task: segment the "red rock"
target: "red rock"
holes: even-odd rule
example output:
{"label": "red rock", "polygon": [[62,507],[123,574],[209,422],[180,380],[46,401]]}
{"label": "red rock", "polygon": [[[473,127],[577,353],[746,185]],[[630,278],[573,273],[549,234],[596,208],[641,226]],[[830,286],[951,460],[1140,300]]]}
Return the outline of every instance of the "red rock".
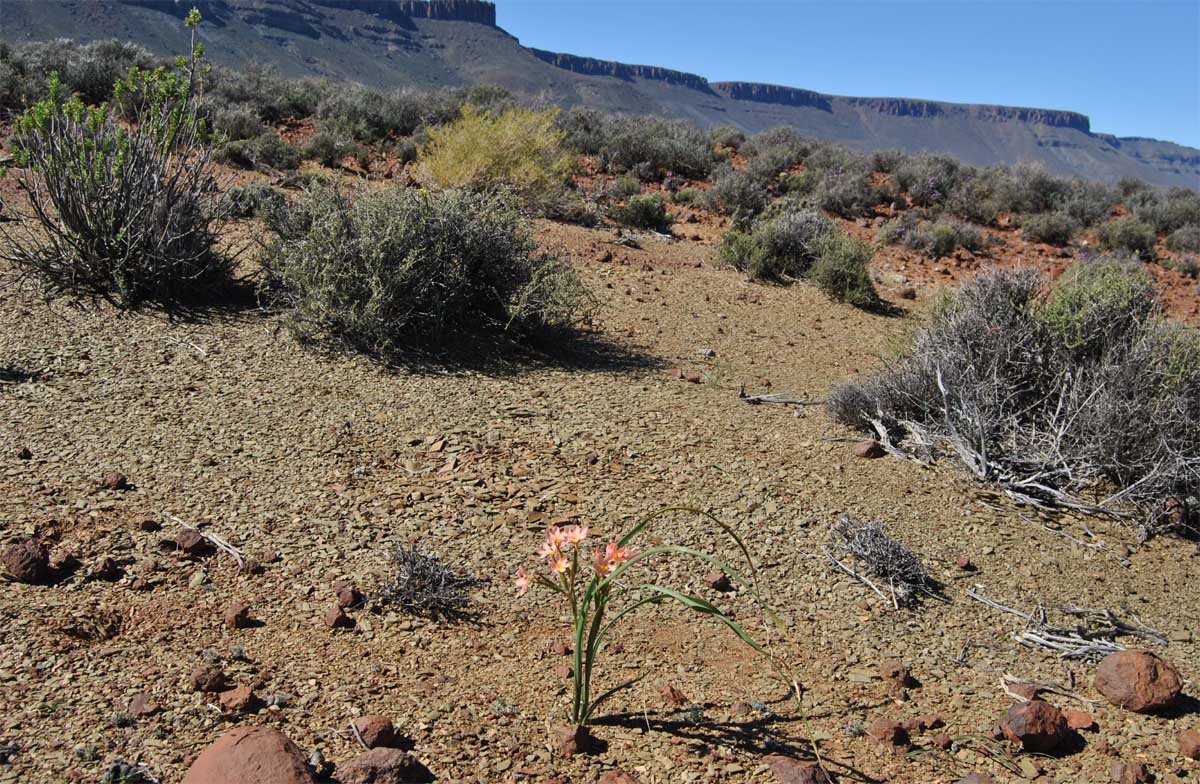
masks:
{"label": "red rock", "polygon": [[704,578],[705,584],[712,590],[720,592],[729,592],[733,590],[733,585],[729,577],[722,571],[717,570],[707,574]]}
{"label": "red rock", "polygon": [[379,747],[396,748],[400,747],[400,738],[396,732],[392,721],[387,717],[380,715],[364,715],[354,721],[354,725],[362,739],[369,749]]}
{"label": "red rock", "polygon": [[866,439],[857,443],[854,448],[854,453],[857,457],[867,459],[875,459],[885,457],[887,453],[883,446],[877,441],[873,439]]}
{"label": "red rock", "polygon": [[749,702],[743,701],[737,701],[731,707],[731,712],[735,715],[747,715],[753,712],[753,707]]}
{"label": "red rock", "polygon": [[158,711],[159,707],[147,693],[138,693],[133,696],[128,703],[127,712],[131,717],[138,718],[152,715]]}
{"label": "red rock", "polygon": [[300,749],[278,730],[265,727],[247,726],[233,729],[203,751],[187,771],[183,784],[312,784],[313,780]]}
{"label": "red rock", "polygon": [[963,556],[956,559],[956,566],[963,571],[972,572],[976,570],[976,567],[968,557]]}
{"label": "red rock", "polygon": [[567,680],[572,678],[574,674],[573,668],[569,665],[563,664],[555,668],[554,672],[556,677],[561,680]]}
{"label": "red rock", "polygon": [[941,716],[937,714],[923,714],[918,716],[907,719],[903,722],[904,729],[911,733],[914,732],[924,732],[930,729],[938,728],[943,726],[944,722]]}
{"label": "red rock", "polygon": [[89,576],[93,579],[105,581],[114,581],[119,579],[121,575],[121,570],[116,561],[110,557],[102,557],[95,562],[89,572]]}
{"label": "red rock", "polygon": [[333,779],[340,784],[412,784],[435,781],[432,773],[411,754],[396,748],[378,747],[362,753],[349,762],[338,765]]}
{"label": "red rock", "polygon": [[871,723],[867,730],[868,734],[882,745],[894,751],[907,750],[911,745],[907,730],[898,722],[884,718],[880,718]]}
{"label": "red rock", "polygon": [[585,726],[579,726],[560,726],[552,729],[552,736],[556,750],[559,756],[568,758],[581,753],[585,753],[591,748],[591,735]]}
{"label": "red rock", "polygon": [[572,648],[566,643],[559,641],[551,645],[550,650],[551,653],[558,656],[570,656],[573,652]]}
{"label": "red rock", "polygon": [[605,773],[599,780],[598,784],[639,784],[638,779],[631,774],[621,769],[614,769]]}
{"label": "red rock", "polygon": [[127,477],[121,473],[113,471],[105,474],[101,481],[101,486],[107,490],[119,491],[128,490],[130,487]]}
{"label": "red rock", "polygon": [[1113,763],[1110,769],[1111,780],[1116,784],[1144,784],[1152,780],[1144,763],[1128,763],[1119,761]]}
{"label": "red rock", "polygon": [[224,615],[224,622],[225,626],[231,629],[246,628],[250,622],[250,614],[248,605],[239,601],[235,601],[226,608]]}
{"label": "red rock", "polygon": [[1032,684],[1024,684],[1018,683],[1009,686],[1009,691],[1027,701],[1037,699],[1041,692],[1040,688]]}
{"label": "red rock", "polygon": [[49,575],[49,554],[44,545],[33,539],[6,546],[0,554],[0,564],[9,575],[19,582],[30,584],[42,581]]}
{"label": "red rock", "polygon": [[200,534],[197,529],[186,528],[175,537],[174,543],[177,549],[193,556],[203,556],[211,553],[214,549],[211,543]]}
{"label": "red rock", "polygon": [[1180,695],[1182,685],[1179,674],[1175,667],[1152,653],[1144,651],[1127,650],[1112,653],[1103,659],[1097,668],[1094,681],[1095,689],[1113,705],[1140,713],[1157,711],[1167,707]]}
{"label": "red rock", "polygon": [[1200,731],[1193,729],[1186,729],[1180,732],[1178,743],[1180,752],[1183,756],[1193,760],[1200,761]]}
{"label": "red rock", "polygon": [[933,736],[928,740],[933,747],[943,750],[948,750],[952,748],[953,744],[953,738],[948,734],[943,732]]}
{"label": "red rock", "polygon": [[362,602],[363,596],[353,584],[342,582],[334,586],[336,598],[339,606],[346,609],[354,607]]}
{"label": "red rock", "polygon": [[672,685],[666,684],[660,690],[660,696],[664,703],[670,706],[682,706],[688,704],[689,700],[685,695]]}
{"label": "red rock", "polygon": [[1070,710],[1065,710],[1063,714],[1068,726],[1072,729],[1078,731],[1090,731],[1096,729],[1096,723],[1093,717],[1088,713],[1082,711]]}
{"label": "red rock", "polygon": [[227,684],[227,678],[220,668],[210,665],[194,669],[189,676],[189,682],[195,691],[214,693],[224,690]]}
{"label": "red rock", "polygon": [[831,780],[828,774],[817,762],[799,760],[781,755],[770,755],[762,759],[770,768],[775,777],[777,784],[830,784]]}
{"label": "red rock", "polygon": [[1002,725],[1005,736],[1010,740],[1021,745],[1024,750],[1036,753],[1051,753],[1062,748],[1070,738],[1070,730],[1061,712],[1054,706],[1040,700],[1031,700],[1027,702],[1014,704],[1009,710],[1006,719]]}
{"label": "red rock", "polygon": [[695,374],[688,374],[683,377],[683,379],[686,383],[695,384],[699,384],[701,380],[700,376]]}
{"label": "red rock", "polygon": [[995,780],[990,775],[975,773],[971,773],[959,780],[956,784],[995,784]]}
{"label": "red rock", "polygon": [[259,553],[257,559],[260,563],[267,564],[272,564],[281,560],[281,557],[277,551],[268,549]]}
{"label": "red rock", "polygon": [[324,617],[324,622],[327,627],[332,628],[352,628],[355,624],[354,620],[347,615],[340,606],[335,605],[329,608]]}
{"label": "red rock", "polygon": [[250,685],[242,685],[226,691],[221,692],[218,699],[221,707],[225,713],[234,714],[251,712],[259,708],[260,702]]}
{"label": "red rock", "polygon": [[883,662],[880,666],[879,674],[882,679],[906,687],[910,687],[915,683],[912,678],[909,668],[900,661],[891,660]]}

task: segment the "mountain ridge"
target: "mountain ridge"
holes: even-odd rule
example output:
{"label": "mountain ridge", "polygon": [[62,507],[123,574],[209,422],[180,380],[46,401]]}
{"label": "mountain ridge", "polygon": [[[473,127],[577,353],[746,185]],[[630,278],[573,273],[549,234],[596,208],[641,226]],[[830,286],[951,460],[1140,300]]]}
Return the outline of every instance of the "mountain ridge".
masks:
{"label": "mountain ridge", "polygon": [[285,75],[351,80],[379,89],[401,86],[438,87],[490,82],[524,95],[539,95],[565,107],[577,106],[687,118],[704,126],[733,125],[750,132],[787,124],[806,134],[830,138],[864,150],[893,147],[908,151],[942,151],[979,165],[1037,160],[1053,172],[1111,181],[1130,175],[1160,185],[1200,186],[1200,150],[1168,141],[1093,132],[1087,115],[1068,110],[986,104],[966,104],[915,98],[838,96],[797,87],[742,81],[711,81],[700,75],[659,66],[624,63],[529,47],[497,25],[496,4],[485,0],[198,0],[183,4],[168,0],[5,0],[5,20],[0,23],[0,38],[21,42],[67,37],[82,41],[116,37],[164,53],[179,52],[180,28],[166,21],[181,18],[194,3],[206,19],[200,31],[213,60],[235,66],[254,59],[274,66]]}

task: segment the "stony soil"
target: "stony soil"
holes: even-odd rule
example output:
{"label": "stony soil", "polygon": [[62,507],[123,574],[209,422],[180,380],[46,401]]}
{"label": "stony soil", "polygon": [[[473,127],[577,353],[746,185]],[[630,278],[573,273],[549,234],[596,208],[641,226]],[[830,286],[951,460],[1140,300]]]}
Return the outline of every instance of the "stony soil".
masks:
{"label": "stony soil", "polygon": [[[50,544],[53,559],[83,564],[49,585],[4,584],[0,609],[0,746],[15,746],[0,765],[0,782],[96,781],[112,759],[138,761],[163,782],[177,782],[197,753],[233,725],[266,723],[337,763],[357,753],[348,725],[359,714],[387,714],[440,781],[591,782],[618,766],[644,782],[769,782],[768,754],[811,758],[814,742],[827,766],[844,781],[953,782],[970,771],[989,772],[999,781],[1100,782],[1115,761],[1144,762],[1165,782],[1195,781],[1200,769],[1177,752],[1178,733],[1200,725],[1194,699],[1167,716],[1141,716],[1109,706],[1092,687],[1093,666],[1015,644],[1021,622],[967,598],[968,587],[1020,609],[1061,604],[1105,608],[1171,634],[1156,651],[1181,668],[1186,694],[1200,695],[1198,545],[1165,537],[1137,547],[1131,531],[1101,520],[1044,516],[1004,503],[949,464],[930,470],[909,461],[855,458],[853,438],[817,408],[743,404],[737,392],[786,392],[818,401],[832,384],[877,367],[909,326],[905,317],[870,314],[832,303],[811,286],[761,286],[710,264],[722,227],[708,215],[684,223],[679,242],[634,232],[641,250],[618,245],[615,229],[539,224],[539,238],[570,255],[603,301],[596,341],[568,350],[388,369],[361,358],[323,355],[297,346],[276,316],[251,310],[186,321],[44,304],[23,293],[0,298],[0,533],[6,543],[34,534]],[[677,502],[709,508],[747,540],[786,632],[771,632],[748,597],[706,589],[704,568],[673,561],[645,569],[729,608],[789,666],[806,690],[798,707],[770,666],[719,627],[671,607],[647,610],[622,629],[595,677],[599,689],[640,674],[644,679],[608,705],[594,732],[607,748],[565,761],[553,755],[548,728],[560,721],[571,696],[555,646],[568,638],[564,609],[541,593],[518,598],[509,577],[521,565],[532,567],[541,529],[551,521],[584,521],[601,540],[615,538],[643,513]],[[371,594],[385,579],[389,549],[412,539],[479,578],[474,619],[454,624],[411,618],[387,607],[350,609],[355,628],[330,630],[323,621],[341,579]],[[948,599],[901,611],[828,565],[818,549],[844,511],[881,520],[923,557]],[[1090,712],[1098,724],[1077,750],[1055,758],[1022,754],[992,731],[1014,700],[1000,688],[1003,675],[1058,683],[1077,696],[1047,695],[1059,707]],[[892,248],[880,253],[876,271],[885,295],[912,284],[918,299],[895,304],[918,314],[939,288],[989,264],[1061,264],[1054,249],[1025,246],[1012,234],[996,257],[931,262]],[[231,715],[187,682],[192,669],[214,663],[270,704],[253,715]],[[241,573],[228,555],[189,557],[161,546],[181,529],[168,515],[213,532],[264,564],[262,573]],[[937,713],[946,727],[914,734],[914,751],[897,754],[864,732],[875,722]],[[730,550],[692,518],[670,517],[649,539]],[[918,685],[898,691],[879,674],[889,660],[907,664]],[[246,602],[255,624],[230,630],[222,617],[233,601]],[[1170,282],[1175,313],[1197,315],[1183,279]],[[90,579],[89,568],[103,556],[116,559],[120,580]],[[104,489],[100,481],[112,470],[128,476],[129,490]],[[685,706],[666,705],[660,692],[669,684],[687,697]],[[130,710],[138,694],[149,696],[149,709]],[[933,742],[940,731],[954,739],[948,750]]]}

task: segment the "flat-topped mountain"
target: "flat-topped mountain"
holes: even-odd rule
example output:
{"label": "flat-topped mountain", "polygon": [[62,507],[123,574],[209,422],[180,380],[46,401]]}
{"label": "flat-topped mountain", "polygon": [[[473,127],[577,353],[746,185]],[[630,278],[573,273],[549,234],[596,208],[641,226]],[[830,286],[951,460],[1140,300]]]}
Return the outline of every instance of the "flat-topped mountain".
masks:
{"label": "flat-topped mountain", "polygon": [[176,53],[187,46],[179,20],[195,4],[204,16],[202,35],[212,60],[232,65],[255,61],[272,65],[283,74],[355,81],[377,88],[407,86],[429,87],[492,83],[522,94],[544,96],[564,106],[586,105],[604,109],[687,118],[705,126],[734,125],[751,132],[782,125],[862,149],[942,150],[978,165],[1025,160],[1041,161],[1051,172],[1111,181],[1130,175],[1156,184],[1200,187],[1200,150],[1164,141],[1117,137],[1092,131],[1087,116],[1064,110],[950,103],[918,99],[833,96],[794,87],[742,82],[711,82],[702,76],[654,66],[619,63],[525,47],[496,24],[496,5],[478,0],[193,0],[5,0],[0,15],[0,39],[23,42],[65,37],[81,41],[114,38],[131,41],[161,53]]}

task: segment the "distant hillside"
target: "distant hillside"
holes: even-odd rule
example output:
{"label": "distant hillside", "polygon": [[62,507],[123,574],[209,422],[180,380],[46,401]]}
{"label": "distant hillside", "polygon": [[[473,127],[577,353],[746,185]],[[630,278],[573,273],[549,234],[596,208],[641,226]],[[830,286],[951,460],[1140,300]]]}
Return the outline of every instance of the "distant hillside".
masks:
{"label": "distant hillside", "polygon": [[791,87],[741,82],[710,82],[701,76],[657,67],[617,63],[523,47],[517,39],[496,26],[495,5],[477,0],[150,0],[3,0],[0,10],[0,38],[18,43],[64,37],[82,41],[116,38],[135,42],[157,52],[177,53],[187,45],[180,21],[192,4],[199,6],[205,18],[201,33],[211,59],[233,66],[251,61],[273,64],[282,74],[357,81],[376,88],[410,85],[425,87],[493,83],[522,94],[541,95],[564,106],[587,105],[603,109],[689,118],[705,126],[734,125],[750,131],[788,124],[806,134],[833,139],[861,149],[943,150],[978,165],[1034,159],[1055,173],[1112,181],[1128,175],[1157,184],[1200,188],[1200,150],[1162,141],[1094,133],[1086,116],[1070,111],[998,106],[953,104],[927,100],[833,96]]}

